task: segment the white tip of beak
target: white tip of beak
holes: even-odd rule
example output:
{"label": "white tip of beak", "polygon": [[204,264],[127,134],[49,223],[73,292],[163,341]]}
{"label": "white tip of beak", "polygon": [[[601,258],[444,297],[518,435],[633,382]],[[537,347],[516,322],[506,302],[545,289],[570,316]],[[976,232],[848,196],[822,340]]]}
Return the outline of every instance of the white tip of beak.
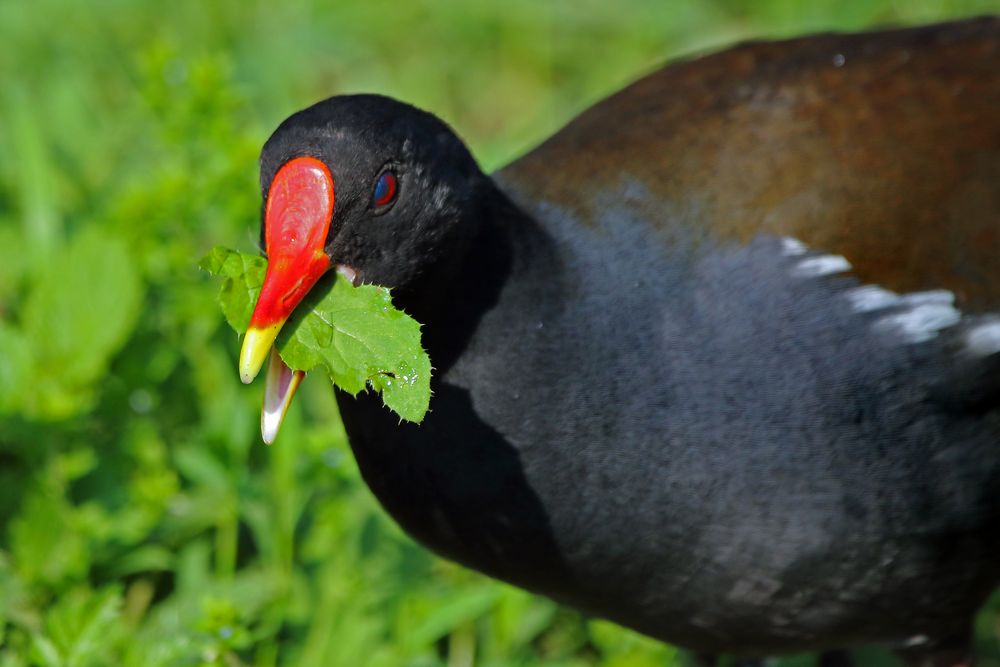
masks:
{"label": "white tip of beak", "polygon": [[275,440],[293,397],[298,387],[305,375],[303,371],[292,370],[281,359],[276,349],[271,348],[265,383],[265,387],[261,418],[261,430],[263,441],[270,446]]}

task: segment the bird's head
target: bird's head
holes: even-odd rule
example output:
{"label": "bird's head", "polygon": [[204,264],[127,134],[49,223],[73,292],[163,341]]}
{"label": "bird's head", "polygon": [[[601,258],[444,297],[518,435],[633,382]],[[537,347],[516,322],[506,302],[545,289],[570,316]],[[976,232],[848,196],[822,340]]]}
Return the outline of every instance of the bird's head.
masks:
{"label": "bird's head", "polygon": [[261,238],[268,261],[266,276],[245,337],[240,359],[240,378],[247,384],[258,374],[282,325],[322,275],[333,268],[357,284],[363,281],[403,290],[417,284],[428,271],[455,260],[466,237],[477,190],[486,179],[465,146],[446,124],[430,114],[388,98],[372,95],[333,97],[290,116],[278,127],[262,149],[260,177],[264,200]]}

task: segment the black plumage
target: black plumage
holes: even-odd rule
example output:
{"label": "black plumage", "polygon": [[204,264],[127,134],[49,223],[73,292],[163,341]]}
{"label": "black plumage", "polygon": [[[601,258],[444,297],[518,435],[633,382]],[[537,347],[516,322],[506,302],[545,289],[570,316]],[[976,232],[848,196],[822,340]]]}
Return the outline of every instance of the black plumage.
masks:
{"label": "black plumage", "polygon": [[[704,653],[758,655],[889,642],[922,664],[950,665],[966,652],[972,616],[1000,579],[1000,316],[1000,20],[986,19],[929,28],[754,45],[664,69],[592,109],[534,152],[491,176],[484,175],[454,132],[431,115],[385,97],[334,97],[289,117],[263,147],[261,181],[265,195],[279,166],[303,154],[322,159],[336,183],[336,203],[325,250],[335,264],[349,265],[365,281],[392,286],[395,302],[424,324],[424,341],[436,370],[431,411],[421,425],[400,424],[375,395],[337,397],[362,476],[388,511],[410,534],[447,558],[670,642]],[[388,166],[399,177],[399,195],[389,211],[371,210],[372,184]]]}

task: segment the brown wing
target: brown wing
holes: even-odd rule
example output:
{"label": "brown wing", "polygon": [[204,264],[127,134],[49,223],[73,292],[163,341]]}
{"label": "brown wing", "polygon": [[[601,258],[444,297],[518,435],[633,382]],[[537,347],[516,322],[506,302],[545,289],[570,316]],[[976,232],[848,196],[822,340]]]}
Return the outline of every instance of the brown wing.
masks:
{"label": "brown wing", "polygon": [[575,211],[584,222],[594,217],[610,191],[637,180],[648,194],[629,204],[641,207],[642,217],[668,232],[671,225],[698,225],[720,238],[745,240],[761,232],[794,236],[816,249],[846,255],[861,279],[901,291],[948,287],[972,310],[1000,309],[1000,18],[985,18],[922,28],[849,35],[822,35],[782,42],[747,44],[707,57],[668,66],[591,108],[537,149],[501,171],[501,177],[530,201],[551,201]]}

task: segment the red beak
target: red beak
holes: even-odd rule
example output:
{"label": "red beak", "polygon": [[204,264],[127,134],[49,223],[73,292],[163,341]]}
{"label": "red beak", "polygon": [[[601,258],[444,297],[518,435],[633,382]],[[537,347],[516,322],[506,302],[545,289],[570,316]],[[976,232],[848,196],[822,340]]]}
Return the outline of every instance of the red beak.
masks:
{"label": "red beak", "polygon": [[331,260],[324,250],[334,207],[334,183],[331,173],[324,163],[313,157],[299,157],[288,161],[278,170],[270,185],[264,215],[265,243],[268,265],[263,285],[244,339],[240,357],[240,377],[245,384],[252,381],[266,360],[277,334],[294,309],[322,275],[331,267]]}

